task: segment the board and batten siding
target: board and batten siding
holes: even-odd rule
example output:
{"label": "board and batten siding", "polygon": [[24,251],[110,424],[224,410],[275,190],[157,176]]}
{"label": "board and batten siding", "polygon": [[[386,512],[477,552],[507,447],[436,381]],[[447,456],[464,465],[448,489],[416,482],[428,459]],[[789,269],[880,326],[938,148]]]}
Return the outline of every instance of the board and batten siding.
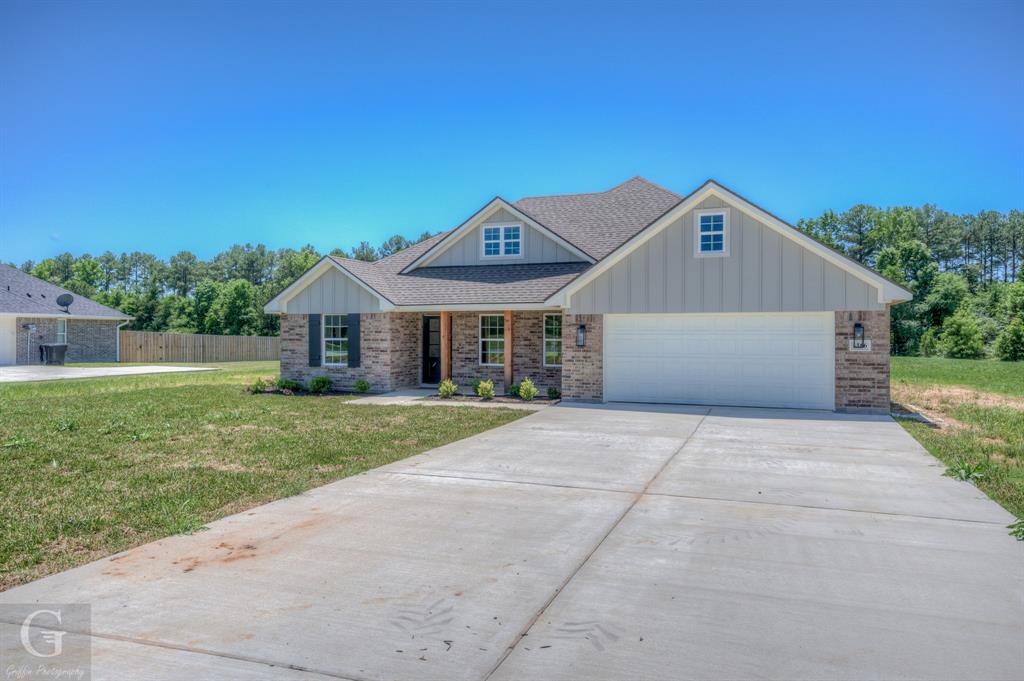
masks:
{"label": "board and batten siding", "polygon": [[716,197],[709,197],[697,209],[726,208],[729,212],[729,255],[724,257],[694,257],[693,211],[689,211],[573,295],[569,304],[572,314],[640,313],[786,312],[848,310],[881,310],[885,306],[878,302],[877,289]]}
{"label": "board and batten siding", "polygon": [[381,311],[378,299],[338,270],[331,268],[287,301],[284,311],[289,314],[313,314],[318,313],[329,314],[366,313]]}
{"label": "board and batten siding", "polygon": [[[581,258],[543,234],[527,225],[503,208],[450,246],[434,260],[430,261],[425,267],[478,265],[495,264],[523,264],[569,262],[579,262]],[[483,258],[481,254],[482,246],[481,229],[488,224],[522,224],[522,258],[507,258],[501,257]]]}

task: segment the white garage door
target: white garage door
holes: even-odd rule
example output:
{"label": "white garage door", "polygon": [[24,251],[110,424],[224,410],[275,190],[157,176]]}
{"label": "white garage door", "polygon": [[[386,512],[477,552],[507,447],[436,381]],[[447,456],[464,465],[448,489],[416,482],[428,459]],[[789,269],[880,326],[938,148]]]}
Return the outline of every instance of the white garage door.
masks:
{"label": "white garage door", "polygon": [[606,400],[617,401],[834,409],[834,313],[761,313],[755,314],[652,314],[608,315],[604,316],[604,383]]}

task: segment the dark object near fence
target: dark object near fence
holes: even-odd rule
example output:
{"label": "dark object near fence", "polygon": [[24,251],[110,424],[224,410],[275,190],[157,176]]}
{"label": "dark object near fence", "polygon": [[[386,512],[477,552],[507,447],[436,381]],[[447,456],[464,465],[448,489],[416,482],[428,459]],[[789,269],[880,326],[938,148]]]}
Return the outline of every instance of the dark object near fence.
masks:
{"label": "dark object near fence", "polygon": [[48,343],[40,345],[40,359],[43,364],[48,365],[64,365],[66,353],[68,346],[66,343]]}

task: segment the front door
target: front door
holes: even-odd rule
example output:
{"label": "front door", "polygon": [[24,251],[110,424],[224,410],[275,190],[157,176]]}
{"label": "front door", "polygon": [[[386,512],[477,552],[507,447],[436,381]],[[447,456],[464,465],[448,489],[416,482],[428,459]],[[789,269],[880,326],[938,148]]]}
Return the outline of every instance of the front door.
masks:
{"label": "front door", "polygon": [[436,384],[440,382],[441,366],[441,325],[439,316],[423,316],[423,323],[422,382],[428,384]]}

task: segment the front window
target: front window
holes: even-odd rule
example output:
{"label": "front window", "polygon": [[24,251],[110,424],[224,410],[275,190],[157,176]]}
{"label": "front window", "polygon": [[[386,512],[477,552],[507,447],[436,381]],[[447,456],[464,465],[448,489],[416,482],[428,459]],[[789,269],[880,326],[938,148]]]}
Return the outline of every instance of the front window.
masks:
{"label": "front window", "polygon": [[697,255],[728,255],[726,233],[728,221],[726,211],[702,211],[695,214],[696,232],[695,236],[696,250]]}
{"label": "front window", "polygon": [[548,314],[544,316],[544,365],[550,367],[559,367],[562,363],[562,316],[557,314]]}
{"label": "front window", "polygon": [[67,343],[67,320],[63,319],[56,319],[56,343],[60,343],[62,344]]}
{"label": "front window", "polygon": [[481,315],[480,320],[480,365],[503,365],[505,345],[504,334],[504,319],[502,315]]}
{"label": "front window", "polygon": [[324,315],[323,320],[324,327],[323,340],[324,345],[323,354],[323,365],[346,366],[348,359],[348,346],[347,327],[344,323],[347,315]]}
{"label": "front window", "polygon": [[522,229],[520,225],[495,225],[493,226],[485,226],[483,230],[483,240],[482,253],[484,257],[519,257],[521,253],[521,235]]}

